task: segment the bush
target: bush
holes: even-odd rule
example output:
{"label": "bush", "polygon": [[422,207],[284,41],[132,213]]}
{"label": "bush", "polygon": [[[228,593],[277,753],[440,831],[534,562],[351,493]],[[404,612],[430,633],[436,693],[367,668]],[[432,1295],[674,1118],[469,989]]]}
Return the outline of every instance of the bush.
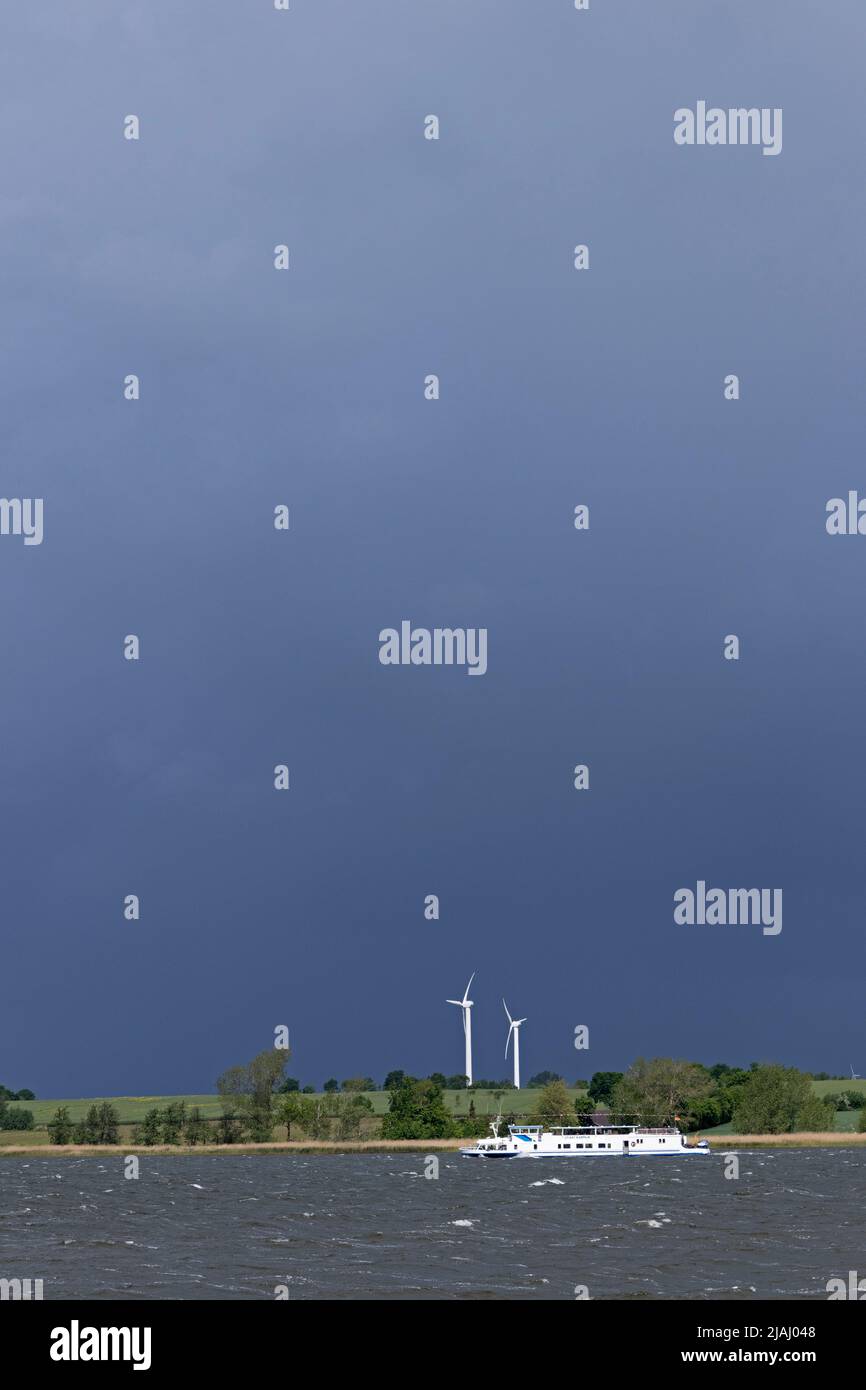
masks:
{"label": "bush", "polygon": [[35,1127],[33,1112],[23,1109],[10,1108],[5,1113],[0,1127],[7,1130],[32,1131]]}
{"label": "bush", "polygon": [[6,1097],[0,1094],[0,1130],[31,1130],[35,1127],[32,1112],[10,1108]]}
{"label": "bush", "polygon": [[826,1098],[811,1096],[800,1108],[795,1121],[796,1129],[803,1132],[821,1132],[835,1130],[835,1105]]}
{"label": "bush", "polygon": [[382,1137],[388,1139],[410,1139],[452,1137],[458,1132],[457,1127],[446,1109],[441,1088],[430,1080],[420,1080],[407,1076],[390,1091],[390,1107],[382,1122]]}

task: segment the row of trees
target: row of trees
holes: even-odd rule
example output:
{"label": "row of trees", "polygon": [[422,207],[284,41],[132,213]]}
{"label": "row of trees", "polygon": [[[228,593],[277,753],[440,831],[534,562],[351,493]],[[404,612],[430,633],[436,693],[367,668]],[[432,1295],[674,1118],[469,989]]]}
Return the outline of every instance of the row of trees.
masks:
{"label": "row of trees", "polygon": [[162,1109],[155,1107],[149,1110],[141,1123],[136,1126],[133,1132],[134,1142],[148,1146],[161,1145],[179,1145],[183,1143],[190,1146],[211,1142],[216,1138],[207,1122],[202,1116],[198,1105],[187,1109],[184,1101],[170,1103]]}
{"label": "row of trees", "polygon": [[0,1101],[4,1100],[9,1101],[28,1101],[36,1099],[35,1093],[31,1090],[27,1088],[16,1091],[11,1090],[4,1085],[0,1083]]}
{"label": "row of trees", "polygon": [[361,1138],[363,1121],[373,1113],[373,1105],[367,1096],[358,1092],[343,1094],[329,1092],[322,1095],[283,1095],[276,1108],[275,1119],[278,1126],[285,1126],[287,1139],[296,1138],[299,1130],[309,1139],[318,1140],[333,1138],[344,1140]]}
{"label": "row of trees", "polygon": [[[326,1094],[386,1091],[390,1092],[401,1084],[409,1076],[404,1070],[393,1070],[387,1074],[381,1088],[373,1078],[359,1075],[340,1081],[332,1077],[324,1082],[323,1090]],[[470,1087],[467,1075],[433,1072],[426,1078],[443,1090],[465,1090],[503,1091],[512,1089],[513,1083],[508,1077],[497,1080],[477,1078]],[[282,1093],[316,1094],[315,1087],[309,1085],[301,1086],[298,1078],[288,1077],[283,1080],[277,1090]],[[542,1071],[530,1078],[527,1084],[529,1088],[540,1088],[552,1080],[562,1078],[552,1071]],[[585,1087],[588,1083],[576,1080],[575,1087]]]}
{"label": "row of trees", "polygon": [[272,1049],[258,1054],[248,1065],[231,1068],[216,1081],[222,1112],[217,1131],[217,1142],[232,1143],[246,1139],[252,1142],[272,1141],[274,1126],[285,1126],[288,1140],[292,1138],[293,1127],[309,1138],[317,1140],[335,1137],[344,1140],[361,1137],[363,1120],[374,1111],[372,1104],[364,1093],[371,1078],[356,1078],[339,1093],[338,1082],[331,1085],[320,1095],[288,1083],[283,1074],[288,1054],[285,1050]]}
{"label": "row of trees", "polygon": [[[735,1133],[782,1133],[798,1131],[829,1131],[835,1127],[836,1098],[815,1095],[810,1074],[778,1065],[754,1065],[747,1071],[720,1064],[715,1068],[671,1058],[638,1059],[626,1073],[597,1073],[590,1084],[588,1097],[578,1097],[574,1105],[562,1080],[553,1080],[543,1090],[534,1114],[538,1121],[549,1125],[587,1117],[596,1106],[610,1112],[613,1118],[653,1125],[679,1124],[684,1130],[706,1128],[731,1121]],[[866,1106],[861,1108],[860,1128],[866,1130]]]}
{"label": "row of trees", "polygon": [[106,1101],[98,1105],[94,1104],[88,1110],[84,1119],[76,1122],[70,1118],[68,1107],[60,1105],[48,1125],[51,1142],[58,1145],[74,1144],[79,1145],[103,1144],[116,1145],[119,1141],[119,1116],[114,1106]]}
{"label": "row of trees", "polygon": [[[720,1063],[710,1066],[669,1058],[638,1059],[627,1072],[595,1072],[575,1101],[561,1077],[551,1071],[535,1074],[529,1085],[542,1088],[532,1117],[545,1125],[582,1121],[601,1111],[615,1119],[658,1125],[675,1123],[692,1131],[730,1122],[736,1133],[777,1133],[834,1129],[836,1108],[860,1109],[860,1129],[866,1132],[866,1095],[852,1088],[823,1098],[814,1094],[810,1074],[793,1068],[753,1063],[747,1070]],[[133,1133],[136,1144],[271,1142],[275,1126],[285,1127],[288,1140],[300,1133],[311,1139],[358,1139],[368,1130],[373,1107],[365,1092],[375,1088],[371,1078],[359,1076],[340,1083],[330,1081],[321,1095],[284,1076],[288,1052],[269,1048],[246,1065],[230,1068],[217,1081],[222,1115],[211,1125],[196,1106],[188,1111],[181,1100],[149,1111]],[[469,1090],[467,1114],[457,1116],[445,1106],[444,1089],[464,1089],[466,1079],[437,1073],[421,1079],[396,1070],[388,1074],[389,1109],[380,1125],[384,1139],[470,1137],[486,1131],[488,1119],[476,1115],[472,1090],[510,1091],[510,1082],[482,1082]],[[92,1105],[82,1121],[72,1122],[67,1106],[59,1107],[48,1127],[53,1144],[117,1144],[120,1119],[108,1101]],[[7,1095],[0,1094],[0,1128],[33,1129],[33,1112],[11,1109]],[[506,1123],[522,1117],[505,1116]]]}

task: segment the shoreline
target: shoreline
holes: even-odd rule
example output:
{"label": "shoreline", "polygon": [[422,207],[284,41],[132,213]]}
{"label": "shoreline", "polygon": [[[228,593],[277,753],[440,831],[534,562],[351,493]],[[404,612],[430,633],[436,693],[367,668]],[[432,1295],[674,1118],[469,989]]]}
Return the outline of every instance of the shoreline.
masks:
{"label": "shoreline", "polygon": [[[56,1158],[109,1157],[121,1155],[152,1156],[240,1155],[245,1156],[291,1154],[341,1155],[346,1154],[405,1152],[409,1153],[456,1152],[473,1141],[466,1139],[440,1139],[413,1140],[323,1141],[272,1141],[265,1143],[242,1143],[227,1145],[30,1145],[0,1146],[0,1157],[33,1157]],[[746,1148],[819,1148],[859,1147],[866,1144],[866,1133],[835,1131],[753,1135],[695,1135],[694,1140],[705,1136],[713,1152],[729,1152]]]}

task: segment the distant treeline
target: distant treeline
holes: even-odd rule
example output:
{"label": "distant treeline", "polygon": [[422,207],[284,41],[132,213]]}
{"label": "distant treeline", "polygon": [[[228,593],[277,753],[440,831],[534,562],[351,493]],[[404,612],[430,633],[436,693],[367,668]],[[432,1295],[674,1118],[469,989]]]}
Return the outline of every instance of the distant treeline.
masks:
{"label": "distant treeline", "polygon": [[[402,1070],[393,1070],[386,1075],[381,1086],[370,1076],[356,1076],[340,1081],[333,1077],[326,1080],[321,1089],[325,1094],[390,1091],[400,1084],[408,1074]],[[433,1072],[426,1078],[444,1090],[459,1090],[463,1089],[493,1091],[514,1089],[512,1079],[508,1077],[497,1080],[475,1079],[470,1087],[466,1075]],[[591,1090],[598,1078],[621,1078],[622,1072],[596,1072],[590,1080],[579,1078],[569,1083],[561,1073],[551,1070],[542,1070],[529,1078],[523,1089],[538,1089],[557,1079],[579,1090]],[[761,1064],[753,1061],[747,1069],[718,1062],[708,1067],[700,1063],[694,1063],[717,1081],[726,1076],[743,1076],[756,1070]],[[278,1088],[281,1093],[296,1092],[303,1094],[317,1094],[317,1087],[308,1083],[302,1086],[298,1078],[288,1077],[282,1080]],[[852,1078],[843,1074],[837,1075],[822,1071],[806,1072],[801,1073],[815,1081],[838,1080],[849,1084]]]}
{"label": "distant treeline", "polygon": [[[510,1081],[476,1083],[469,1091],[467,1112],[457,1115],[447,1105],[445,1090],[466,1090],[466,1078],[436,1073],[421,1079],[395,1069],[385,1078],[389,1109],[378,1119],[366,1092],[377,1089],[371,1078],[359,1076],[340,1083],[331,1078],[321,1094],[284,1075],[288,1052],[271,1048],[247,1064],[226,1070],[216,1082],[221,1114],[211,1120],[180,1100],[149,1110],[133,1130],[133,1143],[147,1146],[213,1143],[270,1142],[284,1128],[286,1138],[349,1140],[363,1137],[393,1139],[469,1137],[486,1132],[491,1116],[476,1114],[473,1091],[493,1091],[503,1125],[530,1119],[549,1125],[624,1122],[677,1126],[684,1131],[696,1131],[730,1123],[734,1133],[776,1133],[833,1130],[837,1110],[860,1111],[859,1129],[866,1130],[866,1094],[853,1085],[821,1097],[813,1089],[812,1080],[847,1080],[820,1076],[779,1065],[753,1063],[746,1069],[719,1063],[712,1066],[669,1058],[637,1059],[626,1072],[598,1071],[587,1081],[575,1081],[576,1098],[556,1072],[539,1072],[530,1079],[532,1113],[502,1113],[502,1103],[517,1104]],[[67,1106],[60,1106],[47,1127],[54,1144],[118,1144],[120,1117],[110,1101],[91,1105],[84,1119],[73,1123]],[[34,1129],[32,1112],[11,1107],[6,1096],[0,1096],[0,1129]]]}

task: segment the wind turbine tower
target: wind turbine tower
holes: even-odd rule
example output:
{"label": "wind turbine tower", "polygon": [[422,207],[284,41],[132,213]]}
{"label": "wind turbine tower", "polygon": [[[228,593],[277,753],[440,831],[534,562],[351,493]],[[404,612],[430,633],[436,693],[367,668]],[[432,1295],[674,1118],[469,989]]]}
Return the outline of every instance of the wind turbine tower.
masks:
{"label": "wind turbine tower", "polygon": [[514,1041],[513,1057],[514,1077],[514,1088],[520,1090],[519,1028],[528,1020],[525,1018],[513,1020],[503,997],[503,1005],[509,1021],[509,1027],[505,1053],[506,1059],[510,1041],[513,1033]]}
{"label": "wind turbine tower", "polygon": [[468,983],[462,1000],[447,999],[447,1003],[455,1005],[461,1008],[465,1041],[465,1074],[467,1078],[467,1084],[471,1086],[473,1081],[472,1062],[471,1013],[473,1002],[467,997],[476,973],[474,971]]}

